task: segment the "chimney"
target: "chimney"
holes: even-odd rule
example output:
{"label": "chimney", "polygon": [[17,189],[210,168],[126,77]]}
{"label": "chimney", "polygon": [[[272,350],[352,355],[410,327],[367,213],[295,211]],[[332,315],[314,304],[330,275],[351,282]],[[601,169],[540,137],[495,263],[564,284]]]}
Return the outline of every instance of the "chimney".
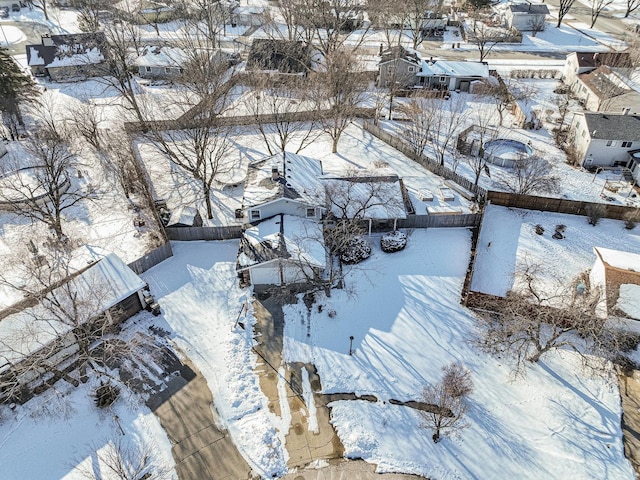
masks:
{"label": "chimney", "polygon": [[45,46],[54,46],[53,40],[51,38],[49,34],[45,34],[47,35],[42,36],[42,45]]}
{"label": "chimney", "polygon": [[624,115],[628,115],[630,112],[630,107],[626,107],[622,109],[622,114]]}
{"label": "chimney", "polygon": [[280,176],[279,172],[278,167],[274,166],[275,167],[272,167],[271,175],[271,179],[274,181],[276,181],[278,180]]}

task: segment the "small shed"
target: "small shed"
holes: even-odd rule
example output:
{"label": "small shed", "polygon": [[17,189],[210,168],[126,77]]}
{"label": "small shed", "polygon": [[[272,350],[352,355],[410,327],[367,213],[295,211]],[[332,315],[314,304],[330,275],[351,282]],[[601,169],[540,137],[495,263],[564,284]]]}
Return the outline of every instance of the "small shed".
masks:
{"label": "small shed", "polygon": [[172,211],[168,222],[166,226],[169,227],[199,227],[203,224],[201,215],[196,208],[187,206],[181,206]]}

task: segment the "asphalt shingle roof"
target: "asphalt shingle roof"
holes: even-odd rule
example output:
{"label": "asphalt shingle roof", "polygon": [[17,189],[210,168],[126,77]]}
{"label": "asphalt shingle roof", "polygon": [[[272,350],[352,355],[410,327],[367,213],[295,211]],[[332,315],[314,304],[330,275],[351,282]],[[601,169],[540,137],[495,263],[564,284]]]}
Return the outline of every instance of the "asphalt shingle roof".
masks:
{"label": "asphalt shingle roof", "polygon": [[584,113],[587,127],[592,139],[612,140],[633,141],[640,141],[640,115],[631,115],[604,113]]}

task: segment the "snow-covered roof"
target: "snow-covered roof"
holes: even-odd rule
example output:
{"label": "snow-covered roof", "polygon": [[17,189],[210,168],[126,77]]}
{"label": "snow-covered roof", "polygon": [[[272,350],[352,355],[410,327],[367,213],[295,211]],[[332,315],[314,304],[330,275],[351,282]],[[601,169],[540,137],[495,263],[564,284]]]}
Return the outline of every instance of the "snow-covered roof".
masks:
{"label": "snow-covered roof", "polygon": [[[250,163],[248,168],[243,201],[244,208],[255,207],[282,198],[297,200],[309,205],[318,205],[319,199],[320,186],[318,177],[322,174],[322,165],[319,160],[287,152],[286,155],[281,152],[267,158]],[[272,179],[274,169],[278,171],[278,176],[276,180]]]}
{"label": "snow-covered roof", "polygon": [[105,60],[104,51],[107,43],[104,33],[100,32],[94,33],[83,33],[63,35],[56,35],[46,36],[42,38],[42,44],[32,45],[26,45],[27,58],[27,62],[29,66],[63,67],[68,66],[77,66],[95,64],[99,64]]}
{"label": "snow-covered roof", "polygon": [[616,307],[626,314],[629,317],[635,319],[640,320],[640,285],[630,284],[621,284],[619,291],[619,295]]}
{"label": "snow-covered roof", "polygon": [[245,230],[241,243],[241,248],[238,257],[238,266],[240,270],[256,265],[268,262],[277,258],[288,259],[308,265],[322,268],[326,267],[326,252],[324,246],[322,226],[319,222],[291,215],[277,215]]}
{"label": "snow-covered roof", "polygon": [[594,247],[594,250],[598,256],[605,263],[612,267],[640,273],[640,254],[633,253],[599,247]]}
{"label": "snow-covered roof", "polygon": [[180,206],[172,211],[168,222],[167,227],[182,225],[183,226],[194,226],[195,221],[198,214],[198,210],[196,208],[188,206]]}
{"label": "snow-covered roof", "polygon": [[422,60],[421,65],[421,71],[416,75],[420,77],[442,76],[457,77],[470,77],[485,78],[489,76],[489,69],[487,63],[475,62],[455,61],[437,60],[433,61],[427,60]]}
{"label": "snow-covered roof", "polygon": [[45,61],[40,55],[40,53],[37,47],[39,46],[30,45],[29,48],[28,65],[30,66],[45,65]]}
{"label": "snow-covered roof", "polygon": [[[89,266],[86,270],[70,280],[66,285],[71,285],[71,291],[76,291],[81,302],[91,302],[92,312],[84,312],[81,316],[85,321],[112,307],[144,287],[146,283],[127,266],[118,256],[95,247],[84,247],[78,251],[70,265],[70,271],[78,271]],[[6,316],[0,322],[0,370],[49,344],[53,340],[71,329],[71,325],[56,318],[53,311],[39,304]],[[60,287],[51,291],[61,303],[70,302],[69,296]]]}
{"label": "snow-covered roof", "polygon": [[184,63],[187,59],[185,51],[179,48],[162,46],[145,46],[141,54],[133,63],[138,66],[161,67],[178,67]]}
{"label": "snow-covered roof", "polygon": [[383,176],[359,172],[359,175],[346,178],[326,178],[322,179],[330,201],[332,213],[338,217],[358,218],[380,220],[406,218],[406,212],[401,180],[395,175]]}

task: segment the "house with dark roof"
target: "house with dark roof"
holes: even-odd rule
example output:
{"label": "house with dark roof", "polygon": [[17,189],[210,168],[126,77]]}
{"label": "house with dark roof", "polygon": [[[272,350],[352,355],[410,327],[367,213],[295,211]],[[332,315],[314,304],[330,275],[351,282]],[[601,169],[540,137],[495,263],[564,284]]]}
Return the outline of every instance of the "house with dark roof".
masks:
{"label": "house with dark roof", "polygon": [[512,28],[522,32],[527,31],[540,31],[544,30],[545,21],[550,12],[546,4],[540,3],[524,2],[526,3],[511,3],[505,13],[505,20],[507,28]]}
{"label": "house with dark roof", "polygon": [[570,128],[573,133],[574,145],[577,155],[583,167],[589,169],[623,166],[634,170],[637,160],[632,153],[640,147],[640,115],[630,114],[627,109],[626,113],[595,113],[587,112],[575,114]]}
{"label": "house with dark roof", "polygon": [[311,58],[309,46],[300,41],[292,41],[276,39],[254,39],[250,48],[247,61],[246,70],[276,72],[282,74],[306,74],[311,68]]}
{"label": "house with dark roof", "polygon": [[379,67],[378,85],[382,87],[389,87],[393,84],[398,85],[403,88],[422,88],[432,90],[441,90],[446,91],[459,90],[467,92],[472,90],[471,86],[472,82],[481,81],[489,77],[489,70],[486,62],[477,62],[438,60],[431,58],[423,59],[417,52],[396,46],[382,52]]}
{"label": "house with dark roof", "polygon": [[104,33],[97,32],[95,33],[83,33],[64,35],[51,35],[43,36],[40,44],[26,45],[27,62],[34,76],[48,76],[55,81],[66,81],[104,75],[106,71],[105,64],[106,59],[107,43]]}
{"label": "house with dark roof", "polygon": [[629,53],[625,52],[572,52],[567,55],[563,75],[563,82],[571,88],[576,81],[578,76],[595,70],[599,67],[605,65],[611,67],[618,67],[629,68],[632,66]]}
{"label": "house with dark roof", "polygon": [[636,72],[632,69],[626,68],[616,68],[602,65],[587,73],[579,74],[571,89],[583,106],[588,110],[596,112],[619,112],[628,107],[631,113],[640,113],[640,85],[631,78],[634,74],[640,77],[640,71]]}

